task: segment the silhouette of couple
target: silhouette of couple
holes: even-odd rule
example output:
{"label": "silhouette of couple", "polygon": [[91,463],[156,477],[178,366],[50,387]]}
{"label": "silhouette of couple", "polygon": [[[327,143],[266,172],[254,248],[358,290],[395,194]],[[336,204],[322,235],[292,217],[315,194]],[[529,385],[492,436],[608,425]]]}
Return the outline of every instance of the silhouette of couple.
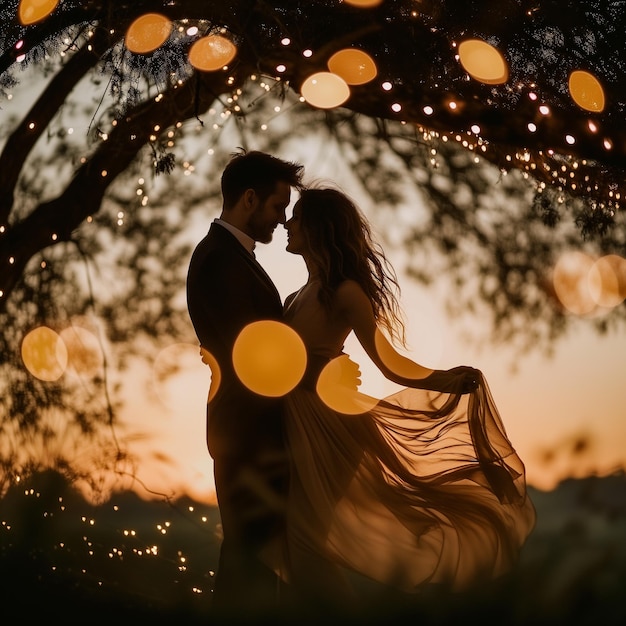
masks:
{"label": "silhouette of couple", "polygon": [[[399,355],[392,346],[404,343],[404,334],[395,275],[362,214],[349,197],[334,187],[304,187],[303,166],[265,153],[241,151],[233,155],[222,175],[223,210],[193,253],[187,279],[188,310],[205,360],[213,370],[207,412],[207,443],[214,462],[214,479],[224,534],[213,594],[213,610],[224,615],[252,616],[283,607],[342,609],[360,601],[352,574],[410,594],[432,584],[459,591],[510,570],[535,522],[535,511],[526,493],[524,465],[511,445],[482,373],[468,366],[434,371]],[[307,367],[301,383],[282,397],[271,397],[256,393],[241,382],[233,362],[233,346],[242,329],[259,320],[281,321],[296,331],[306,347]],[[350,367],[334,379],[348,397],[356,398],[354,411],[328,402],[319,384],[331,364],[342,363],[344,341],[352,330],[375,365],[389,379],[404,386],[398,394],[370,403],[344,380],[350,377]],[[287,252],[303,256],[309,274],[306,284],[283,302],[273,283],[254,257],[255,242],[269,243],[278,224],[284,224],[288,234]],[[290,220],[285,219],[293,188],[299,192]]]}

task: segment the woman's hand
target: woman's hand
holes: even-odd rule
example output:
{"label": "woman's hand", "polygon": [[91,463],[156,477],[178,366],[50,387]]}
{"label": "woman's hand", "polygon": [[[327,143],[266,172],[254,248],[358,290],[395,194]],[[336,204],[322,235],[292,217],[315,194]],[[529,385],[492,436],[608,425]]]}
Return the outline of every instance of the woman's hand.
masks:
{"label": "woman's hand", "polygon": [[455,377],[462,377],[462,382],[460,386],[461,392],[464,394],[473,392],[477,389],[482,375],[480,371],[469,366],[458,366],[447,371],[448,373],[454,375]]}
{"label": "woman's hand", "polygon": [[423,385],[419,385],[420,388],[446,393],[466,394],[475,391],[479,386],[482,375],[481,371],[468,366],[458,366],[447,370],[436,370],[423,380]]}

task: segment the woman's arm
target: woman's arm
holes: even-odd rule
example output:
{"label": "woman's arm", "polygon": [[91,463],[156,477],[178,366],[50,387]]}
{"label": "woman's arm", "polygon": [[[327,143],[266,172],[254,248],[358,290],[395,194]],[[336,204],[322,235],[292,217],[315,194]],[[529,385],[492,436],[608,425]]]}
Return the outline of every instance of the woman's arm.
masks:
{"label": "woman's arm", "polygon": [[336,293],[336,302],[339,314],[343,316],[369,357],[387,379],[404,386],[423,388],[444,392],[467,393],[477,386],[479,371],[463,366],[444,371],[428,368],[398,353],[390,342],[377,327],[371,303],[364,291],[355,281],[347,280],[339,286]]}

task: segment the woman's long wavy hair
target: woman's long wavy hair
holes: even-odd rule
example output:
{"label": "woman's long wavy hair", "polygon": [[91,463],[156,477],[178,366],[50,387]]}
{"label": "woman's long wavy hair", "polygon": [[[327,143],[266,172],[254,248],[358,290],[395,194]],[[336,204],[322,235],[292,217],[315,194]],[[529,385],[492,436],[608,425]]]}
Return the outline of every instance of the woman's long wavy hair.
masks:
{"label": "woman's long wavy hair", "polygon": [[308,187],[300,192],[300,214],[301,228],[312,262],[318,270],[322,284],[320,291],[320,300],[325,307],[329,308],[336,289],[343,280],[352,279],[362,287],[371,302],[377,324],[385,329],[392,340],[405,344],[405,328],[398,299],[400,290],[396,275],[379,244],[373,240],[370,226],[354,202],[342,192],[330,187]]}

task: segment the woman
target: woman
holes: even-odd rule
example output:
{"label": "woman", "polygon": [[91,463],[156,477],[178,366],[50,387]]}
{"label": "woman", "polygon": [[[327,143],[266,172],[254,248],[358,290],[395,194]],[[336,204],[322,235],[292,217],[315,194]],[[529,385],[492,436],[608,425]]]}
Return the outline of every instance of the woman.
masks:
{"label": "woman", "polygon": [[[461,591],[479,581],[496,577],[510,569],[534,524],[535,511],[526,494],[524,467],[509,441],[485,381],[478,369],[460,367],[446,371],[429,369],[399,355],[392,347],[393,341],[404,341],[404,329],[399,313],[396,278],[382,251],[372,240],[370,228],[351,199],[332,188],[310,188],[303,191],[287,224],[289,252],[303,256],[309,275],[306,285],[285,300],[285,321],[299,333],[307,349],[309,367],[302,383],[286,397],[286,427],[292,475],[288,508],[288,534],[280,552],[274,554],[272,563],[281,576],[316,601],[342,603],[354,590],[355,574],[410,593],[434,584]],[[369,356],[387,378],[407,388],[377,403],[347,387],[334,396],[323,382],[338,371],[344,341],[352,330]]]}

